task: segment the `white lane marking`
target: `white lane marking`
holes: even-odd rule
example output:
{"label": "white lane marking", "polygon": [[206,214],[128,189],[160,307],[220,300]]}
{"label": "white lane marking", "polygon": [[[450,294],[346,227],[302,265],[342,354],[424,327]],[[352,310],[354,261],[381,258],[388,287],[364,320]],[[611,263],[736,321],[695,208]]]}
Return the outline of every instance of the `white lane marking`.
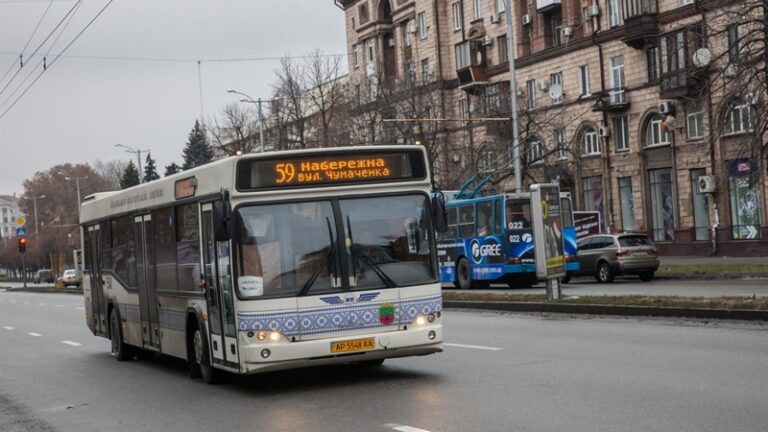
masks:
{"label": "white lane marking", "polygon": [[62,308],[65,306],[63,305],[56,305],[56,308]]}
{"label": "white lane marking", "polygon": [[24,301],[23,304],[28,305],[31,303],[28,301]]}
{"label": "white lane marking", "polygon": [[27,333],[27,334],[34,337],[41,337],[42,335],[38,333],[31,332]]}
{"label": "white lane marking", "polygon": [[477,345],[456,344],[454,343],[444,343],[445,346],[454,347],[473,349],[485,350],[492,351],[500,351],[504,349],[500,347],[477,346]]}
{"label": "white lane marking", "polygon": [[386,424],[385,427],[401,432],[430,432],[430,431],[412,426],[395,424]]}
{"label": "white lane marking", "polygon": [[47,304],[45,303],[38,303],[39,306],[44,306]]}
{"label": "white lane marking", "polygon": [[3,328],[7,330],[14,330],[14,327],[8,326],[4,326]]}
{"label": "white lane marking", "polygon": [[61,343],[72,346],[77,347],[77,346],[81,346],[82,344],[75,342],[67,340],[63,340],[65,341],[61,341]]}

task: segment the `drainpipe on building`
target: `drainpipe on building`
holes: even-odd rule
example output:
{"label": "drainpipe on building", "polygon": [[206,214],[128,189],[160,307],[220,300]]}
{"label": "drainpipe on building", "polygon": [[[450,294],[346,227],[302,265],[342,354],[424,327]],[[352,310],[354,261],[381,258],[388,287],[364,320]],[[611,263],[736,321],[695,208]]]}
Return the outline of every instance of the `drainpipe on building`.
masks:
{"label": "drainpipe on building", "polygon": [[[601,137],[602,145],[601,154],[603,175],[606,192],[604,195],[606,202],[607,215],[606,222],[606,229],[608,233],[612,232],[612,228],[614,223],[613,219],[612,204],[613,203],[610,173],[610,167],[608,151],[608,139]],[[600,76],[600,94],[604,96],[605,86],[604,56],[602,46],[597,40],[597,36],[601,31],[600,17],[596,17],[593,22],[597,22],[596,29],[592,35],[592,41],[598,48]],[[604,127],[608,127],[607,113],[603,109],[602,114]]]}

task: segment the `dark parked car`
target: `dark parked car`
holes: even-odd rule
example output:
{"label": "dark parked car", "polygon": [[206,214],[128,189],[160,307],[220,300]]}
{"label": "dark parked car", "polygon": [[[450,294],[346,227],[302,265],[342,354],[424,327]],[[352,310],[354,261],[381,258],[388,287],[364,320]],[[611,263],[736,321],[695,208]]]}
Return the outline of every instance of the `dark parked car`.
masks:
{"label": "dark parked car", "polygon": [[34,278],[34,284],[47,283],[54,283],[54,277],[52,271],[48,269],[41,269],[36,272]]}
{"label": "dark parked car", "polygon": [[612,282],[616,275],[638,275],[643,282],[652,280],[659,266],[659,261],[656,247],[646,234],[627,233],[619,234],[599,234],[579,240],[577,258],[580,264],[580,270],[575,275],[586,276],[593,275],[598,282],[605,283]]}

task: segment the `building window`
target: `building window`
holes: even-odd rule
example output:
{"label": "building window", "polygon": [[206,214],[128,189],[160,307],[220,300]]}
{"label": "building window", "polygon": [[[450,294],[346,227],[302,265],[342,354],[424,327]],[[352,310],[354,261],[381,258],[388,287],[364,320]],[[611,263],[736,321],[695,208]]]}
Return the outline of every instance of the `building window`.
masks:
{"label": "building window", "polygon": [[617,56],[610,59],[610,64],[611,74],[610,78],[612,91],[610,92],[612,104],[621,104],[626,103],[626,94],[624,89],[625,85],[624,68],[624,61],[623,56]]}
{"label": "building window", "polygon": [[560,96],[552,99],[552,104],[559,104],[563,102],[564,98],[562,90],[563,88],[563,76],[562,72],[558,72],[550,75],[550,85],[559,85],[561,89]]}
{"label": "building window", "polygon": [[562,45],[561,32],[561,15],[558,11],[554,13],[546,14],[544,15],[545,27],[545,43],[547,47],[556,47]]}
{"label": "building window", "polygon": [[659,49],[656,45],[647,47],[645,52],[646,60],[646,64],[647,82],[652,83],[658,81],[659,77],[659,61],[658,63],[659,55]]}
{"label": "building window", "polygon": [[609,27],[614,27],[622,25],[621,14],[621,6],[619,0],[607,0],[608,12]]}
{"label": "building window", "polygon": [[694,4],[695,0],[681,0],[681,6],[684,6]]}
{"label": "building window", "polygon": [[469,42],[465,42],[455,46],[456,68],[457,70],[461,70],[469,67],[471,63],[470,47]]}
{"label": "building window", "polygon": [[355,87],[355,91],[357,103],[358,105],[362,105],[363,104],[363,100],[362,89],[360,84],[356,84]]}
{"label": "building window", "polygon": [[[458,112],[459,118],[463,119],[467,119],[469,116],[469,110],[468,99],[460,99],[458,102]],[[467,121],[462,121],[463,125],[467,126]]]}
{"label": "building window", "polygon": [[554,139],[556,151],[557,158],[562,160],[567,158],[567,151],[565,147],[565,128],[555,128],[554,131]]}
{"label": "building window", "polygon": [[582,155],[585,156],[599,155],[601,153],[598,134],[593,128],[588,128],[583,135],[583,140]]}
{"label": "building window", "polygon": [[492,150],[484,150],[481,154],[478,163],[478,167],[479,171],[485,173],[493,171],[494,167],[495,156],[495,152]]}
{"label": "building window", "polygon": [[748,159],[733,160],[729,165],[729,187],[733,240],[748,240],[760,238],[761,212],[759,178],[759,173],[754,162]]}
{"label": "building window", "polygon": [[651,204],[653,235],[653,241],[674,241],[675,213],[675,201],[673,193],[672,172],[670,168],[649,170],[649,182],[651,198]]}
{"label": "building window", "polygon": [[589,211],[599,211],[602,216],[603,209],[603,197],[602,176],[594,176],[592,177],[587,177],[582,179],[584,207],[584,210]]}
{"label": "building window", "polygon": [[508,62],[509,59],[508,52],[507,38],[505,34],[497,38],[498,60],[499,64]]}
{"label": "building window", "polygon": [[751,105],[744,103],[735,103],[730,108],[726,116],[725,122],[725,130],[726,134],[737,134],[751,132],[753,131],[753,123],[752,119],[753,115],[753,109]]}
{"label": "building window", "polygon": [[460,31],[462,28],[462,19],[461,2],[456,2],[452,4],[453,31]]}
{"label": "building window", "polygon": [[353,62],[354,68],[358,68],[360,65],[360,48],[358,44],[353,44],[352,48],[353,54]]}
{"label": "building window", "polygon": [[473,0],[473,4],[474,18],[476,20],[480,19],[482,16],[482,12],[481,1],[483,0]]}
{"label": "building window", "polygon": [[689,103],[686,115],[687,135],[688,139],[698,139],[704,137],[703,113],[699,104],[697,103]]}
{"label": "building window", "polygon": [[650,147],[670,144],[672,138],[670,133],[664,128],[662,116],[656,113],[649,121],[646,129],[645,146]]}
{"label": "building window", "polygon": [[621,212],[622,224],[624,230],[627,231],[635,230],[634,207],[632,177],[622,177],[618,179],[619,189],[619,195]]}
{"label": "building window", "polygon": [[422,59],[421,61],[421,65],[422,79],[423,83],[427,83],[431,81],[431,76],[429,63],[429,59]]}
{"label": "building window", "polygon": [[369,14],[368,9],[366,5],[361,5],[359,8],[359,22],[362,24],[368,22],[369,18]]}
{"label": "building window", "polygon": [[505,12],[506,8],[506,0],[497,0],[495,1],[496,5],[496,12],[499,13]]}
{"label": "building window", "polygon": [[426,12],[421,12],[417,15],[418,21],[418,30],[420,38],[421,39],[426,39],[427,37]]}
{"label": "building window", "polygon": [[695,169],[690,171],[692,200],[694,223],[695,240],[700,241],[704,241],[709,239],[709,209],[708,202],[709,196],[705,193],[699,193],[698,178],[705,175],[705,169]]}
{"label": "building window", "polygon": [[536,108],[537,104],[536,91],[536,81],[537,80],[534,79],[526,81],[526,88],[528,104],[528,109],[532,109]]}
{"label": "building window", "polygon": [[404,67],[404,73],[405,77],[408,82],[413,83],[416,79],[416,73],[414,61],[409,59],[410,60],[405,60],[403,65]]}
{"label": "building window", "polygon": [[629,150],[629,131],[628,120],[627,116],[621,116],[613,119],[613,123],[616,146],[616,150],[617,152]]}
{"label": "building window", "polygon": [[366,61],[368,64],[372,64],[374,61],[374,40],[372,39],[366,39],[364,42],[364,47],[365,51]]}
{"label": "building window", "polygon": [[528,142],[526,146],[526,162],[530,165],[543,162],[542,157],[542,147],[541,142],[535,138]]}
{"label": "building window", "polygon": [[371,102],[376,100],[378,96],[378,89],[376,81],[373,77],[369,77],[368,80],[368,89],[369,101],[372,101]]}
{"label": "building window", "polygon": [[481,96],[484,112],[489,115],[505,114],[509,112],[509,105],[507,95],[502,93],[502,88],[501,83],[495,83],[484,87],[482,94]]}
{"label": "building window", "polygon": [[580,96],[587,96],[591,94],[589,68],[587,64],[579,66],[579,76]]}
{"label": "building window", "polygon": [[739,48],[739,39],[738,24],[734,24],[728,26],[726,30],[728,57],[729,63],[732,64],[738,62]]}
{"label": "building window", "polygon": [[403,24],[404,43],[405,42],[405,47],[410,47],[412,44],[413,38],[412,33],[413,35],[413,31],[411,30],[414,26],[413,21],[409,20]]}

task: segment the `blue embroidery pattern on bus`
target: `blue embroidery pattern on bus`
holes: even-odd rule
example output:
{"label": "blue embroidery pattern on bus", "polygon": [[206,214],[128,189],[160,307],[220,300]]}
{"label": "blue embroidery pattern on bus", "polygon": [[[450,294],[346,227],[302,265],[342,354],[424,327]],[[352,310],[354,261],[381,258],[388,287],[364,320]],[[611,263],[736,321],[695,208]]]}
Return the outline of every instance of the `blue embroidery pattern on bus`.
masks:
{"label": "blue embroidery pattern on bus", "polygon": [[411,324],[418,315],[438,312],[442,311],[442,298],[437,296],[409,299],[402,301],[390,301],[395,307],[395,319],[393,324],[388,326],[382,325],[379,321],[378,308],[384,303],[378,302],[374,303],[369,301],[364,304],[346,305],[339,307],[324,307],[301,310],[293,310],[281,312],[251,313],[238,313],[238,328],[243,331],[252,330],[277,330],[289,337],[295,336],[339,332],[353,330],[392,327]]}

